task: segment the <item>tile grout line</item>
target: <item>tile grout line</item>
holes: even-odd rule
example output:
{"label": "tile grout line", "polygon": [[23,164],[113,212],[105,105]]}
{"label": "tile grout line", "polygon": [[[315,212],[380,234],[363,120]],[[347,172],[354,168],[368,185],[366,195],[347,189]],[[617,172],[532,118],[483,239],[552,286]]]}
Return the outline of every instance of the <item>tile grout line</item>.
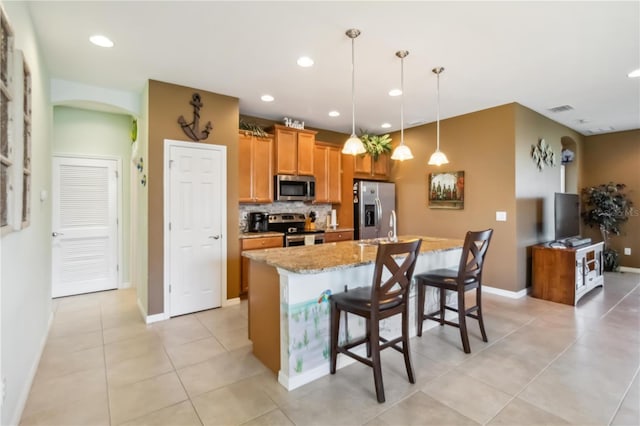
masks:
{"label": "tile grout line", "polygon": [[[485,423],[482,425],[487,425],[494,419],[525,390],[528,386],[550,367],[551,365],[567,351],[568,351],[571,346],[575,345],[578,340],[582,334],[578,332],[575,338],[557,355],[550,361],[534,376],[514,395],[507,402],[498,412]],[[528,401],[525,402],[533,405],[539,409],[546,412],[565,420],[562,416],[552,413],[546,409],[538,406]],[[538,317],[534,317],[528,324],[538,319]],[[488,383],[484,383],[490,386]]]}
{"label": "tile grout line", "polygon": [[619,412],[619,411],[623,404],[627,395],[628,395],[635,380],[638,376],[640,372],[640,366],[639,366],[634,374],[632,379],[627,387],[620,400],[610,419],[607,423],[607,425],[611,425],[613,421]]}
{"label": "tile grout line", "polygon": [[100,318],[101,328],[100,333],[101,331],[102,347],[103,357],[104,371],[104,375],[106,387],[107,399],[107,409],[109,424],[112,425],[113,423],[111,411],[111,400],[110,389],[107,371],[106,354],[104,335],[103,309],[102,302],[100,305]]}
{"label": "tile grout line", "polygon": [[[503,411],[505,407],[518,397],[529,385],[541,375],[556,361],[566,352],[574,345],[576,344],[580,337],[582,337],[587,331],[583,331],[577,333],[575,338],[558,354],[544,367],[521,388],[505,405],[501,410],[484,424],[485,425],[492,421],[499,413]],[[551,412],[544,408],[540,407],[532,402],[526,401],[527,403],[531,404],[540,409],[546,412],[563,419],[571,423],[571,422],[560,415]],[[597,319],[599,321],[604,317],[601,317]]]}

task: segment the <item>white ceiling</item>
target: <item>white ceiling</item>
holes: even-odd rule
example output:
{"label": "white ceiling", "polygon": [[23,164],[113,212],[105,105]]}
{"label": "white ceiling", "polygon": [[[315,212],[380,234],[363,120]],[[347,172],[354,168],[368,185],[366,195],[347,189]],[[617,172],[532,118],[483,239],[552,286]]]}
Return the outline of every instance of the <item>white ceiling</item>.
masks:
{"label": "white ceiling", "polygon": [[[394,53],[402,49],[411,52],[405,60],[405,128],[436,120],[436,77],[430,70],[438,65],[446,68],[441,77],[441,118],[447,118],[511,102],[519,103],[585,135],[640,128],[640,78],[630,79],[626,74],[640,67],[640,2],[575,2],[202,2],[156,1],[134,2],[29,2],[29,7],[51,77],[114,89],[141,92],[147,78],[183,85],[240,98],[240,113],[276,120],[288,116],[305,122],[306,126],[351,133],[351,41],[344,33],[349,28],[359,28],[363,33],[355,40],[356,106],[356,127],[378,133],[382,122],[391,122],[393,131],[400,128],[400,98],[388,97],[388,90],[400,87],[400,61]],[[116,42],[111,50],[90,45],[88,37],[99,32]],[[295,61],[303,54],[315,59],[313,68],[300,68]],[[560,105],[571,105],[575,110],[557,113],[547,110]],[[277,99],[271,103],[260,102],[261,94],[270,93]],[[339,118],[328,117],[329,110],[341,111]]]}

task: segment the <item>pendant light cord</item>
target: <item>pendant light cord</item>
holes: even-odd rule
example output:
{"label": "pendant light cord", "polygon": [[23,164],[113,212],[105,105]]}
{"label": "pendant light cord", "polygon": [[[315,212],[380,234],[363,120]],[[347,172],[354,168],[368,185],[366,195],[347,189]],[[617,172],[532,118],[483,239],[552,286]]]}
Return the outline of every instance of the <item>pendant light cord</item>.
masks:
{"label": "pendant light cord", "polygon": [[404,120],[403,116],[404,102],[404,57],[401,57],[401,112],[401,145],[404,145]]}
{"label": "pendant light cord", "polygon": [[437,151],[439,151],[440,127],[440,83],[439,85],[440,77],[440,72],[438,72],[437,75]]}
{"label": "pendant light cord", "polygon": [[354,37],[350,40],[352,40],[352,136],[355,135],[355,55],[354,53],[355,49],[354,45],[355,41],[355,37]]}

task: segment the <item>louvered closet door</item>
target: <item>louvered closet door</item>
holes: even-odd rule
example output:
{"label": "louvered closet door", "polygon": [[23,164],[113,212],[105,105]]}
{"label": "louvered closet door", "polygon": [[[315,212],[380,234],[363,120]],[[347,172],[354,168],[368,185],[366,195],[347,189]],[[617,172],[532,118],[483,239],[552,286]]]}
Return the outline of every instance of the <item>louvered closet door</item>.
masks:
{"label": "louvered closet door", "polygon": [[53,157],[52,208],[52,296],[56,297],[72,295],[117,288],[118,277],[117,210],[117,162],[113,160],[61,157]]}

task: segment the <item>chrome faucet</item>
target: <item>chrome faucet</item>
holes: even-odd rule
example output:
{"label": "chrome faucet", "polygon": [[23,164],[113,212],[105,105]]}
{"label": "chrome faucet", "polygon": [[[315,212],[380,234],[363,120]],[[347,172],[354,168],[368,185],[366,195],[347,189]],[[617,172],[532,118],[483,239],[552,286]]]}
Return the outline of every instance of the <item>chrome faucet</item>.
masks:
{"label": "chrome faucet", "polygon": [[388,234],[389,241],[393,242],[397,242],[398,241],[397,234],[397,219],[395,210],[392,210],[390,216],[390,220],[389,225],[391,229]]}

